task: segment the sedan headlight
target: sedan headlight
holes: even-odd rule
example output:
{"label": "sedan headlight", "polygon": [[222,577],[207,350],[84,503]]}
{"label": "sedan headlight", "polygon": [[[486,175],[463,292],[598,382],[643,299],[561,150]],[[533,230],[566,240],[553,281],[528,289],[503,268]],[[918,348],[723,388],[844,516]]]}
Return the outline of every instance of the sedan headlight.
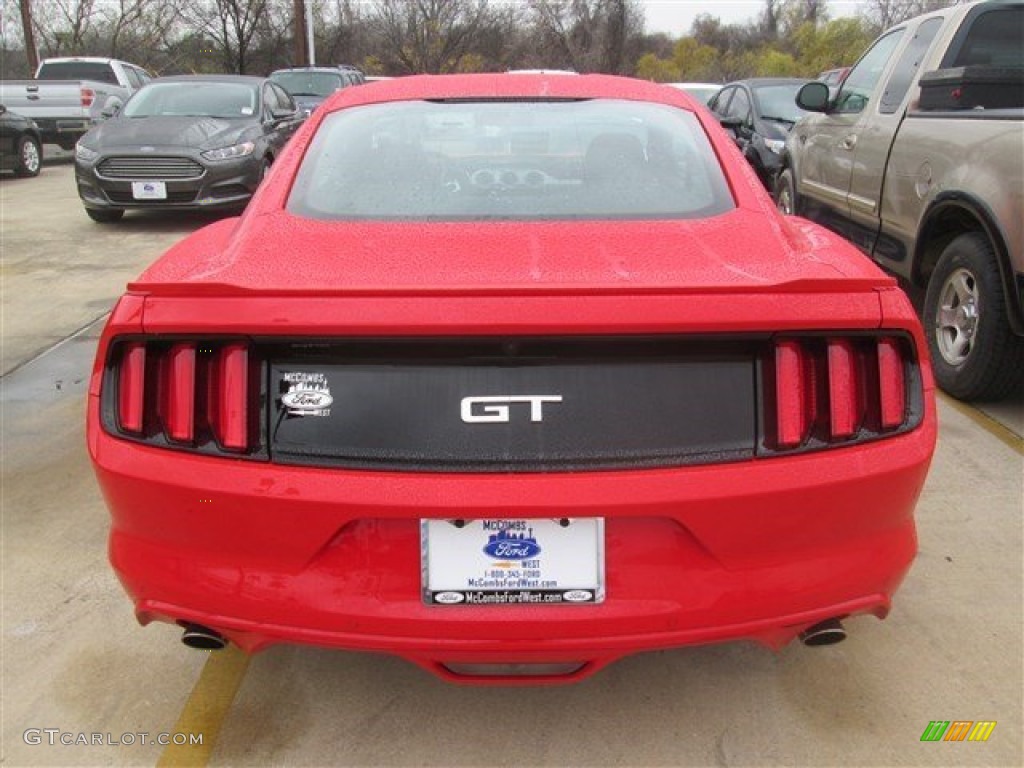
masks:
{"label": "sedan headlight", "polygon": [[98,152],[86,147],[81,142],[75,143],[75,153],[76,159],[86,162],[92,162],[99,156]]}
{"label": "sedan headlight", "polygon": [[765,139],[764,142],[765,146],[773,153],[781,155],[785,147],[785,141],[777,139]]}
{"label": "sedan headlight", "polygon": [[224,160],[237,158],[246,156],[250,154],[254,151],[255,146],[253,142],[244,142],[233,146],[210,150],[205,151],[201,153],[204,158],[210,160]]}

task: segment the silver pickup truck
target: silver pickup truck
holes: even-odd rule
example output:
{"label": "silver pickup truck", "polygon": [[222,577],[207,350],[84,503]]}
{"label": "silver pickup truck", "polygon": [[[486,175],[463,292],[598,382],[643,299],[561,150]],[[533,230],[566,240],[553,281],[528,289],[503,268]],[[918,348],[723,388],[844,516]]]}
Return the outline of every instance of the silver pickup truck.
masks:
{"label": "silver pickup truck", "polygon": [[57,144],[66,149],[73,148],[78,139],[96,123],[118,111],[132,94],[153,77],[143,69],[127,62],[106,58],[77,57],[44,59],[40,64],[33,80],[0,80],[0,101],[9,111],[33,119],[38,126],[44,142]]}
{"label": "silver pickup truck", "polygon": [[1024,1],[991,0],[955,6],[907,21],[885,32],[854,65],[836,94],[820,83],[807,84],[798,94],[797,104],[815,113],[798,122],[787,140],[783,167],[774,189],[779,209],[811,218],[842,234],[924,297],[922,311],[937,381],[948,393],[963,399],[998,399],[1024,389]]}

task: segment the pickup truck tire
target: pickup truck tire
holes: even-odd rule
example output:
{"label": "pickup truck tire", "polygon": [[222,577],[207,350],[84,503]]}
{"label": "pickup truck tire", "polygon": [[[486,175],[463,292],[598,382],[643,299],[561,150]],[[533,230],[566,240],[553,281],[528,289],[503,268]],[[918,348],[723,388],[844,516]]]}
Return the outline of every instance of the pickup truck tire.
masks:
{"label": "pickup truck tire", "polygon": [[779,175],[776,181],[774,189],[774,196],[777,208],[781,212],[787,215],[795,215],[797,211],[797,204],[795,190],[795,186],[791,169],[786,168]]}
{"label": "pickup truck tire", "polygon": [[1024,339],[1014,335],[1010,326],[1000,272],[991,243],[982,233],[973,232],[958,236],[946,246],[929,281],[924,306],[924,323],[937,383],[948,393],[962,400],[996,400],[1018,391],[1024,383]]}
{"label": "pickup truck tire", "polygon": [[100,209],[86,208],[85,210],[90,219],[99,223],[113,223],[118,221],[124,216],[124,209]]}
{"label": "pickup truck tire", "polygon": [[33,137],[29,135],[23,135],[19,140],[17,146],[17,161],[14,171],[16,176],[23,177],[34,177],[39,175],[41,167],[42,152],[40,143]]}

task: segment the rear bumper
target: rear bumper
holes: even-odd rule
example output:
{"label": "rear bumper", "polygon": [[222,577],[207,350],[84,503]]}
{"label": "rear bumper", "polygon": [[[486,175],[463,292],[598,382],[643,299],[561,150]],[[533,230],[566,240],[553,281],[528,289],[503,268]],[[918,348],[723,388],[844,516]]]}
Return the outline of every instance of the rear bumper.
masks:
{"label": "rear bumper", "polygon": [[[113,515],[110,548],[112,563],[135,604],[140,621],[188,621],[214,628],[250,652],[281,641],[397,654],[443,675],[446,662],[578,662],[584,665],[571,679],[583,676],[620,657],[637,651],[739,639],[780,647],[810,625],[829,617],[868,613],[882,619],[917,550],[912,512],[925,478],[935,438],[934,402],[927,392],[925,421],[913,432],[883,441],[809,454],[686,468],[557,474],[459,475],[330,470],[181,454],[115,439],[98,429],[98,398],[90,397],[89,442],[99,481]],[[428,606],[421,603],[419,519],[424,518],[540,518],[565,516],[606,518],[606,602],[595,606]]]}

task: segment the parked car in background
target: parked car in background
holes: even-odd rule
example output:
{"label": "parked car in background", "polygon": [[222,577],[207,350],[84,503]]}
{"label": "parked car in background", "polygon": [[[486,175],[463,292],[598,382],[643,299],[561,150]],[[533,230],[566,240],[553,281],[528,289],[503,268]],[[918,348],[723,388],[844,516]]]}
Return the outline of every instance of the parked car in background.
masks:
{"label": "parked car in background", "polygon": [[77,144],[75,161],[78,192],[88,215],[98,223],[120,220],[126,209],[159,208],[188,209],[240,208],[245,205],[303,118],[289,94],[270,79],[235,75],[207,75],[162,78],[144,87],[120,114],[93,129]]}
{"label": "parked car in background", "polygon": [[682,90],[690,94],[707,106],[713,98],[722,88],[722,84],[691,82],[685,82],[683,83],[666,83],[666,85]]}
{"label": "parked car in background", "polygon": [[808,81],[803,79],[777,78],[755,78],[726,84],[708,105],[719,119],[720,123],[731,132],[735,142],[768,190],[773,190],[776,175],[781,167],[781,157],[784,150],[786,137],[792,127],[805,113],[795,102],[796,92]]}
{"label": "parked car in background", "polygon": [[837,88],[842,82],[850,71],[851,67],[839,67],[822,72],[818,75],[817,80],[826,84],[830,89]]}
{"label": "parked car in background", "polygon": [[79,138],[95,125],[118,111],[132,94],[153,78],[147,71],[133,64],[115,59],[90,57],[46,58],[40,64],[33,80],[0,80],[0,101],[10,110],[36,121],[43,142],[57,144],[66,150],[72,149]]}
{"label": "parked car in background", "polygon": [[88,397],[88,447],[112,517],[109,554],[141,622],[177,622],[191,647],[258,650],[279,642],[396,653],[449,680],[492,684],[573,682],[630,652],[748,638],[776,648],[799,636],[810,646],[841,641],[847,616],[884,615],[917,550],[913,513],[936,440],[935,405],[920,323],[898,284],[839,237],[810,222],[780,215],[705,108],[673,89],[625,77],[503,74],[406,77],[334,94],[285,152],[241,219],[216,222],[178,243],[129,286],[102,333]]}
{"label": "parked car in background", "polygon": [[13,172],[19,177],[30,177],[39,175],[43,155],[41,137],[37,125],[30,119],[9,111],[4,104],[0,104],[0,169]]}
{"label": "parked car in background", "polygon": [[271,80],[279,85],[290,94],[300,111],[307,117],[329,96],[337,90],[363,83],[364,79],[357,70],[350,68],[326,67],[292,67],[274,71],[269,76]]}
{"label": "parked car in background", "polygon": [[775,197],[781,209],[807,216],[840,233],[924,295],[923,316],[936,377],[946,392],[963,399],[995,399],[1024,390],[1024,36],[1024,3],[1016,1],[961,4],[902,23],[884,33],[857,62],[834,97],[820,84],[807,85],[799,94],[801,104],[814,112],[798,124],[789,138]]}

